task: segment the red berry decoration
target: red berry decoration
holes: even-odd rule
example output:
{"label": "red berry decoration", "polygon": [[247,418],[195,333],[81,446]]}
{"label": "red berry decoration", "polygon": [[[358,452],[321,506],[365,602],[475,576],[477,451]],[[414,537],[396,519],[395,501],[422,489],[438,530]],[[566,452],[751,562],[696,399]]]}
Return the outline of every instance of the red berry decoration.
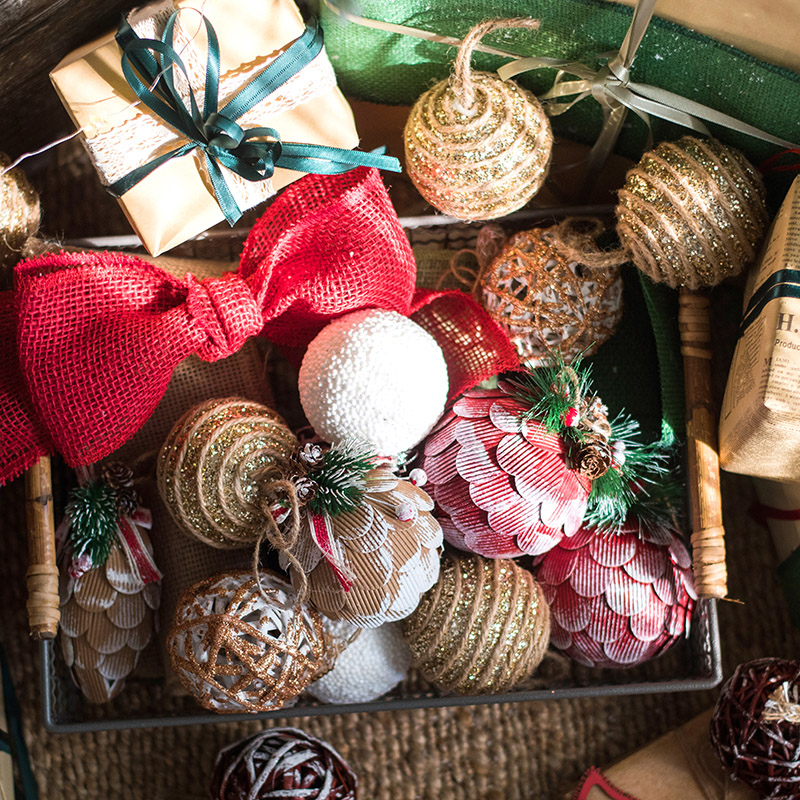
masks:
{"label": "red berry decoration", "polygon": [[537,578],[551,609],[551,644],[571,658],[587,666],[614,668],[631,667],[662,654],[687,633],[696,596],[691,569],[691,560],[684,545],[675,533],[664,527],[644,525],[632,514],[630,519],[614,533],[602,532],[594,527],[583,527],[576,535],[564,539],[538,561]]}
{"label": "red berry decoration", "polygon": [[591,391],[588,370],[581,370],[579,358],[569,367],[556,358],[550,366],[502,383],[495,389],[473,388],[464,393],[441,419],[425,442],[422,467],[427,477],[426,490],[434,500],[445,539],[455,547],[493,559],[542,554],[579,530],[588,508],[596,506],[601,518],[623,521],[634,495],[629,487],[643,461],[657,459],[648,448],[637,448],[631,437],[638,433],[638,425],[626,418],[609,423],[607,410]]}
{"label": "red berry decoration", "polygon": [[753,788],[760,797],[778,800],[796,800],[800,795],[800,662],[774,658],[764,658],[739,665],[723,687],[712,717],[710,732],[712,745],[723,764],[733,778]]}

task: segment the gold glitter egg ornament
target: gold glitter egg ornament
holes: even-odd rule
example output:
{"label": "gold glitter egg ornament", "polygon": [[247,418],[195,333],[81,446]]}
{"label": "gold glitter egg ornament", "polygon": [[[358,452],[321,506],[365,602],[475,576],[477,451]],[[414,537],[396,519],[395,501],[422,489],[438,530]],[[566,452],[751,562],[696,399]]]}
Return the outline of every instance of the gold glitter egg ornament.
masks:
{"label": "gold glitter egg ornament", "polygon": [[437,209],[458,219],[470,221],[497,219],[525,206],[543,186],[551,159],[553,139],[550,123],[541,104],[534,95],[510,81],[504,81],[492,73],[471,70],[470,61],[473,50],[483,36],[493,30],[512,27],[538,28],[538,21],[527,19],[486,21],[472,29],[460,48],[451,77],[438,83],[419,98],[412,108],[404,130],[406,170],[420,194]]}
{"label": "gold glitter egg ornament", "polygon": [[326,441],[335,443],[350,439],[368,443],[380,456],[394,456],[414,446],[428,433],[444,410],[448,389],[447,366],[441,349],[433,336],[407,317],[393,311],[372,309],[348,314],[327,325],[308,347],[300,368],[298,382],[300,400],[307,418],[317,434]]}
{"label": "gold glitter egg ornament", "polygon": [[159,492],[180,530],[218,548],[237,548],[254,544],[263,533],[267,484],[270,479],[285,474],[289,468],[290,459],[297,446],[296,439],[276,413],[261,404],[236,398],[209,400],[189,410],[172,429],[159,454],[157,475]]}
{"label": "gold glitter egg ornament", "polygon": [[652,279],[675,288],[681,286],[693,289],[714,285],[739,273],[755,259],[766,229],[765,189],[758,173],[740,152],[715,140],[685,136],[675,142],[664,142],[643,156],[638,165],[628,172],[616,209],[617,231],[623,246],[629,250],[635,265]]}
{"label": "gold glitter egg ornament", "polygon": [[404,634],[412,652],[414,666],[436,687],[460,694],[500,693],[510,689],[528,677],[540,665],[549,642],[550,630],[550,613],[540,588],[531,574],[507,559],[490,559],[446,553],[442,561],[439,581],[423,598],[416,610],[404,623]]}
{"label": "gold glitter egg ornament", "polygon": [[[559,351],[567,363],[581,353],[588,354],[613,335],[622,315],[622,279],[615,259],[597,249],[594,240],[602,231],[600,220],[591,220],[591,229],[581,233],[582,243],[580,261],[573,245],[565,247],[561,238],[563,225],[525,231],[513,235],[481,273],[480,285],[483,304],[491,316],[506,329],[522,361],[530,368],[546,365],[554,351]],[[590,241],[594,251],[585,248]]]}
{"label": "gold glitter egg ornament", "polygon": [[323,628],[320,616],[315,610],[300,604],[293,588],[275,574],[260,572],[261,592],[251,572],[218,574],[192,586],[181,596],[167,641],[172,666],[183,685],[204,708],[221,713],[260,712],[281,708],[297,697],[325,666]]}

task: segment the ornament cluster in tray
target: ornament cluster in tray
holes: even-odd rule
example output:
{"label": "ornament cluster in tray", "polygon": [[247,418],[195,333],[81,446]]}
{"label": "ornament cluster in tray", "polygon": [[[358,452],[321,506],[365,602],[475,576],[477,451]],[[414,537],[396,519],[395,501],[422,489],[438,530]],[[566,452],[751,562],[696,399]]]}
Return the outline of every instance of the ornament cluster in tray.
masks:
{"label": "ornament cluster in tray", "polygon": [[[88,70],[93,52],[121,49],[124,78],[146,108],[120,130],[144,129],[166,148],[164,120],[190,140],[152,160],[131,147],[131,164],[100,170],[155,252],[284,188],[249,233],[235,270],[205,277],[121,253],[53,252],[16,264],[14,290],[0,296],[0,479],[5,480],[57,452],[79,473],[63,523],[62,645],[65,659],[90,701],[114,698],[154,630],[160,578],[151,551],[171,565],[163,586],[182,590],[162,625],[162,643],[175,676],[203,708],[224,713],[272,711],[292,704],[302,692],[332,703],[367,702],[392,689],[412,665],[438,692],[501,693],[528,684],[547,653],[592,668],[633,667],[662,654],[687,634],[698,597],[725,596],[724,547],[708,391],[708,303],[696,291],[740,272],[756,253],[767,221],[761,179],[740,153],[714,140],[689,137],[657,145],[630,171],[618,197],[615,249],[601,244],[606,225],[590,217],[504,235],[488,225],[479,233],[469,291],[418,288],[415,257],[376,167],[394,169],[396,161],[381,154],[338,149],[357,140],[315,24],[305,28],[289,0],[276,1],[276,30],[253,41],[254,75],[231,71],[229,46],[247,17],[244,6],[226,23],[212,0],[205,19],[206,61],[179,22],[185,0],[133,13],[117,32],[60,65],[56,81],[68,106],[85,104],[65,78]],[[537,29],[537,20],[511,19],[478,24],[461,44],[451,77],[428,90],[412,108],[404,132],[407,170],[422,196],[440,210],[466,220],[495,220],[527,204],[547,179],[554,143],[546,106],[514,81],[471,69],[472,53],[484,35],[503,28]],[[618,380],[598,392],[588,357],[599,356],[625,320],[622,264],[629,261],[649,279],[681,290],[681,331],[687,383],[689,476],[695,572],[683,540],[679,432],[660,418],[656,434],[624,411],[638,389],[620,379],[629,362],[613,364]],[[234,361],[257,336],[280,348],[294,368],[303,422],[290,427],[268,393],[228,391],[185,363]],[[116,462],[115,454],[155,420],[158,452],[127,452],[136,475]],[[184,582],[177,550],[189,542],[207,567]],[[311,118],[326,108],[342,119],[341,140],[321,134]],[[177,379],[203,386],[194,402],[177,404],[164,395]],[[274,114],[309,134],[289,143],[264,122]],[[96,156],[114,127],[87,135]],[[177,206],[168,230],[160,230],[162,205]],[[203,211],[194,214],[191,188],[200,180]],[[150,496],[156,519],[143,508],[133,481]],[[187,47],[187,70],[173,48]]]}

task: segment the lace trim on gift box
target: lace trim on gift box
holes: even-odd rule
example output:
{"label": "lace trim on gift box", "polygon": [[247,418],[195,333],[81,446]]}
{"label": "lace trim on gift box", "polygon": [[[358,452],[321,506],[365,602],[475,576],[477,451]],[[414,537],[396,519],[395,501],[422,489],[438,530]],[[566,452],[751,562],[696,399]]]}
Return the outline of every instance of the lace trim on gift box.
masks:
{"label": "lace trim on gift box", "polygon": [[[143,164],[188,140],[140,106],[131,111],[127,118],[114,125],[107,123],[86,136],[84,142],[104,186],[112,184]],[[314,60],[275,91],[240,117],[238,121],[242,128],[265,126],[277,115],[306,103],[336,86],[335,74],[324,49]],[[174,28],[174,47],[185,64],[198,106],[202,109],[205,86],[205,49],[196,47],[193,42],[197,27],[187,22]],[[224,106],[247,83],[276,59],[279,53],[273,53],[227,72],[220,77],[220,107]],[[240,209],[250,208],[275,194],[271,180],[251,182],[223,167],[227,182]],[[159,5],[147,18],[137,19],[134,11],[129,20],[139,36],[145,38],[159,38],[169,16],[174,10],[173,2],[168,1]],[[183,100],[188,102],[190,87],[184,76],[176,69],[175,85]]]}

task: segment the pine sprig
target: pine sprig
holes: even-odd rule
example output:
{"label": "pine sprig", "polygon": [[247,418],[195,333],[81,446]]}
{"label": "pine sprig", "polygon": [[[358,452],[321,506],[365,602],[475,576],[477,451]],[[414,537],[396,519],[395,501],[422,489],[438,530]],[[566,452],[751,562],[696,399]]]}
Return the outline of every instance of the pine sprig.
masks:
{"label": "pine sprig", "polygon": [[592,397],[591,365],[582,365],[582,356],[576,357],[570,366],[567,366],[561,353],[557,352],[551,356],[551,363],[521,375],[516,375],[511,380],[516,398],[530,407],[522,416],[527,420],[534,419],[542,424],[549,432],[558,434],[578,443],[582,443],[585,434],[577,426],[567,424],[569,414],[579,410],[583,403]]}
{"label": "pine sprig", "polygon": [[333,516],[353,510],[357,507],[362,498],[366,488],[366,475],[374,466],[374,455],[367,446],[359,442],[345,441],[332,446],[325,455],[322,466],[310,474],[316,485],[316,494],[306,505],[312,512]]}
{"label": "pine sprig", "polygon": [[101,481],[94,481],[70,490],[70,499],[64,510],[70,521],[69,534],[75,556],[86,555],[90,557],[93,566],[100,566],[107,560],[117,535],[118,513],[115,491],[107,484]]}
{"label": "pine sprig", "polygon": [[620,415],[611,424],[612,433],[609,442],[618,448],[622,445],[625,463],[613,465],[608,471],[593,482],[584,522],[599,529],[601,533],[614,534],[619,530],[631,514],[636,514],[643,522],[649,520],[654,525],[664,525],[673,519],[678,504],[675,489],[666,490],[672,481],[678,486],[673,448],[665,446],[661,441],[643,445],[640,440],[640,430],[638,422],[625,415]]}

